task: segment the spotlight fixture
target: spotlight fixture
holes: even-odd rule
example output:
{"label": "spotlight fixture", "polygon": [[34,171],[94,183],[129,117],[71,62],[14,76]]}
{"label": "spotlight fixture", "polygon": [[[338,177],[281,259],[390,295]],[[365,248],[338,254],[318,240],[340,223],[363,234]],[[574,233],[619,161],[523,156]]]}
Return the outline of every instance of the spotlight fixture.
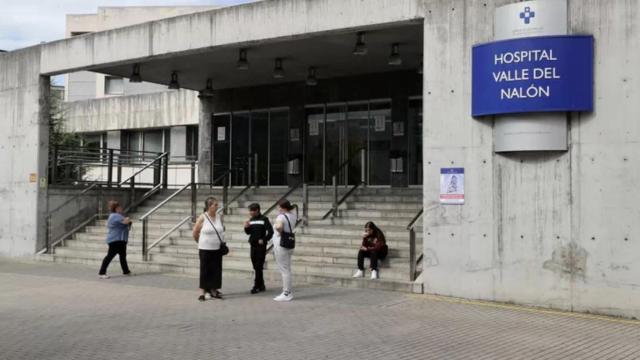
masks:
{"label": "spotlight fixture", "polygon": [[178,73],[175,71],[173,71],[171,75],[171,80],[168,86],[168,89],[172,90],[176,90],[180,89],[180,86],[178,80]]}
{"label": "spotlight fixture", "polygon": [[362,56],[367,55],[368,51],[368,49],[364,41],[364,37],[365,33],[363,32],[358,32],[357,35],[357,42],[353,51],[353,55]]}
{"label": "spotlight fixture", "polygon": [[245,49],[240,49],[239,54],[239,58],[237,64],[237,69],[240,70],[248,70],[249,68],[249,63],[247,59],[247,50]]}
{"label": "spotlight fixture", "polygon": [[318,82],[316,75],[316,71],[317,72],[315,67],[309,67],[308,71],[308,75],[306,80],[306,84],[309,86],[315,86],[319,83]]}
{"label": "spotlight fixture", "polygon": [[273,77],[277,79],[281,79],[285,77],[285,71],[284,71],[281,58],[276,58],[275,61],[275,66],[274,70]]}
{"label": "spotlight fixture", "polygon": [[129,79],[129,82],[132,83],[141,83],[142,81],[142,79],[140,75],[140,65],[137,63],[133,65],[133,69],[132,74]]}
{"label": "spotlight fixture", "polygon": [[202,98],[210,98],[214,96],[214,91],[212,87],[212,79],[210,78],[208,78],[206,82],[206,86],[204,89],[200,90],[199,97]]}
{"label": "spotlight fixture", "polygon": [[399,45],[398,43],[394,43],[393,45],[392,43],[392,49],[391,54],[389,57],[388,65],[397,66],[402,65],[402,59],[399,52]]}

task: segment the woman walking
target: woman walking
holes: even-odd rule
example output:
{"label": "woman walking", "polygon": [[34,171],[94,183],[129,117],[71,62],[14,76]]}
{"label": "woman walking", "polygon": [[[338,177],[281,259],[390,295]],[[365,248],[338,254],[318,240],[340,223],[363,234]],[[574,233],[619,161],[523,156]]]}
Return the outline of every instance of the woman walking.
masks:
{"label": "woman walking", "polygon": [[224,228],[222,222],[221,215],[217,214],[219,206],[217,199],[213,197],[208,197],[205,201],[205,207],[204,212],[198,219],[193,230],[193,237],[198,244],[200,263],[200,286],[201,294],[198,299],[200,301],[210,298],[222,299],[222,294],[219,290],[222,284],[222,255],[221,246],[224,241]]}
{"label": "woman walking", "polygon": [[123,215],[123,209],[118,201],[113,200],[108,202],[108,207],[110,214],[107,221],[107,229],[108,231],[106,241],[109,247],[108,252],[103,261],[99,273],[99,279],[108,279],[107,270],[108,267],[115,255],[119,255],[121,267],[124,275],[130,275],[131,273],[128,267],[126,256],[126,249],[131,221],[130,218]]}
{"label": "woman walking", "polygon": [[290,301],[293,299],[292,288],[291,258],[293,253],[293,248],[286,241],[292,233],[297,220],[297,216],[290,211],[294,208],[287,199],[278,202],[278,208],[280,213],[277,217],[275,223],[275,232],[273,238],[273,246],[275,259],[282,276],[283,286],[283,292],[273,299],[276,301]]}

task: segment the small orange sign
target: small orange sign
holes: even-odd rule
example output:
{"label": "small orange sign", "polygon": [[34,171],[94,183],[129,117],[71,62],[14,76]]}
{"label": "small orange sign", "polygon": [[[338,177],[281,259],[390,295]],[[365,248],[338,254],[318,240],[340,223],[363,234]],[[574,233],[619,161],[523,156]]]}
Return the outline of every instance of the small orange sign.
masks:
{"label": "small orange sign", "polygon": [[29,182],[32,183],[38,182],[37,181],[37,174],[35,173],[31,173],[29,176]]}

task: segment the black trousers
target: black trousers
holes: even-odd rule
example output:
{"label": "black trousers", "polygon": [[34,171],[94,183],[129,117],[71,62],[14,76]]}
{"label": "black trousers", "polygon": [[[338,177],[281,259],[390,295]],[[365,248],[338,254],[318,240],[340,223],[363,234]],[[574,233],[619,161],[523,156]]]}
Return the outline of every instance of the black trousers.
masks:
{"label": "black trousers", "polygon": [[264,279],[263,275],[263,271],[266,255],[267,250],[266,245],[260,245],[258,246],[252,246],[250,252],[251,260],[255,274],[254,284],[254,288],[261,289],[265,287]]}
{"label": "black trousers", "polygon": [[220,250],[203,250],[199,250],[200,266],[200,288],[206,291],[214,291],[220,289],[222,286],[222,254]]}
{"label": "black trousers", "polygon": [[130,273],[130,272],[126,258],[126,250],[127,242],[123,241],[117,241],[108,244],[109,248],[107,254],[103,260],[99,273],[99,275],[106,275],[107,269],[110,263],[115,256],[119,255],[120,262],[123,273],[126,274]]}
{"label": "black trousers", "polygon": [[370,268],[373,270],[378,270],[378,261],[383,261],[386,257],[388,252],[388,248],[384,247],[379,251],[370,251],[360,250],[358,254],[357,264],[359,270],[364,270],[364,258],[366,257],[370,258]]}

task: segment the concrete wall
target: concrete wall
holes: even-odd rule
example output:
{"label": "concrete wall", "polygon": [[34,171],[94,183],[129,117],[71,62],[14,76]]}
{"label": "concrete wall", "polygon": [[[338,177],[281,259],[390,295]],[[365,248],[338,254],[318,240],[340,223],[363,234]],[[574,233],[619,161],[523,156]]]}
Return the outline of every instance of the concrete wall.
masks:
{"label": "concrete wall", "polygon": [[274,41],[280,38],[302,37],[310,34],[350,29],[378,24],[386,24],[414,20],[419,21],[422,17],[422,0],[367,0],[365,7],[362,0],[279,0],[275,1],[262,1],[241,6],[235,6],[182,16],[96,33],[90,36],[75,37],[43,45],[42,60],[42,74],[56,74],[109,64],[115,64],[180,53],[203,51],[210,47],[234,44],[244,44],[256,41]]}
{"label": "concrete wall", "polygon": [[[596,41],[595,113],[571,115],[569,152],[501,155],[493,154],[492,119],[473,119],[470,115],[471,88],[470,53],[473,44],[492,40],[494,7],[511,2],[498,0],[481,2],[460,0],[449,1],[425,0],[425,48],[424,125],[425,197],[424,242],[425,264],[424,279],[426,292],[468,298],[495,300],[640,318],[640,194],[633,188],[640,180],[640,126],[636,118],[640,108],[637,99],[640,89],[640,69],[633,65],[640,63],[639,2],[634,0],[607,1],[589,0],[569,0],[570,29],[573,34],[594,34]],[[466,167],[466,204],[462,206],[442,206],[438,204],[439,168],[453,166]]]}
{"label": "concrete wall", "polygon": [[153,127],[160,127],[198,124],[199,116],[199,103],[196,92],[187,90],[165,92],[123,97],[117,97],[93,100],[78,101],[66,104],[67,108],[65,115],[67,119],[66,129],[71,132],[92,132]]}
{"label": "concrete wall", "polygon": [[[42,221],[46,212],[46,173],[48,138],[47,108],[45,99],[49,91],[49,77],[40,77],[40,47],[33,47],[11,52],[0,54],[0,118],[3,130],[0,135],[0,201],[3,205],[3,216],[0,216],[0,254],[12,256],[30,255],[34,253],[38,247],[44,244],[45,229]],[[40,186],[41,180],[44,186]]]}

